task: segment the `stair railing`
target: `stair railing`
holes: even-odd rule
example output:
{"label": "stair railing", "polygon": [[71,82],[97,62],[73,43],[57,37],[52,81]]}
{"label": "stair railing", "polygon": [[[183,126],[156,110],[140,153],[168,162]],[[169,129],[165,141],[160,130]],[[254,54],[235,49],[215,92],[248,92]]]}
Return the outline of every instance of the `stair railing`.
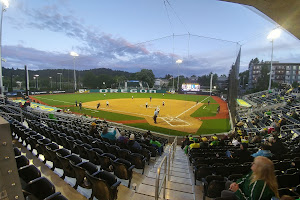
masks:
{"label": "stair railing", "polygon": [[[165,194],[167,179],[167,156],[164,156],[164,157],[159,166],[157,169],[156,181],[155,188],[155,200],[158,200],[162,189],[163,191],[163,199],[165,199]],[[164,166],[164,171],[162,179],[160,181],[160,175],[162,166]]]}

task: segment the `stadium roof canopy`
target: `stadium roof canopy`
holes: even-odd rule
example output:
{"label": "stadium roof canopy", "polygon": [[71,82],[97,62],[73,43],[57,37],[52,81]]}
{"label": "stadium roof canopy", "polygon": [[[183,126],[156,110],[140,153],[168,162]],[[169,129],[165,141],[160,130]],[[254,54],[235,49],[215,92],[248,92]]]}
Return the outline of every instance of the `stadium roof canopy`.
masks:
{"label": "stadium roof canopy", "polygon": [[300,40],[300,0],[220,0],[223,1],[237,3],[252,6],[254,7],[269,17],[277,23],[296,37]]}

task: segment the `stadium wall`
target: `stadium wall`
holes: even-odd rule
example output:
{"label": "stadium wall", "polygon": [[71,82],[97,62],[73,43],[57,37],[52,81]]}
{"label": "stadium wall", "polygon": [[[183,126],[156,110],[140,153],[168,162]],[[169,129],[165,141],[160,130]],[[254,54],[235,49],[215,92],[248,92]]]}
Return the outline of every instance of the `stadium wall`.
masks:
{"label": "stadium wall", "polygon": [[107,88],[109,89],[90,89],[89,92],[92,93],[166,93],[166,90],[158,90],[152,89],[154,90],[150,89],[149,90],[145,89],[111,89]]}

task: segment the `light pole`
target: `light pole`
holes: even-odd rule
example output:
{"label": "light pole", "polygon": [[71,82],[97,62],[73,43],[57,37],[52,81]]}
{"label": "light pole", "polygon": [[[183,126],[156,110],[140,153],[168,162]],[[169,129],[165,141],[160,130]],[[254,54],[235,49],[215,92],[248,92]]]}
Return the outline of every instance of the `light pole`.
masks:
{"label": "light pole", "polygon": [[270,67],[269,85],[268,88],[269,92],[271,89],[271,84],[272,70],[273,54],[273,45],[274,39],[278,38],[279,36],[280,38],[281,30],[282,29],[277,29],[279,28],[272,30],[267,37],[268,40],[271,40],[272,44],[271,60]]}
{"label": "light pole", "polygon": [[52,77],[49,77],[50,81],[50,87],[52,90]]}
{"label": "light pole", "polygon": [[35,75],[33,78],[35,83],[35,88],[37,88],[36,79]]}
{"label": "light pole", "polygon": [[40,88],[38,86],[38,79],[39,75],[34,75],[36,78],[36,89]]}
{"label": "light pole", "polygon": [[79,56],[76,52],[73,51],[69,53],[71,54],[69,55],[73,56],[73,60],[74,74],[74,92],[76,92],[76,78],[75,63],[75,58]]}
{"label": "light pole", "polygon": [[172,76],[173,82],[173,86],[172,88],[175,92],[174,83],[174,76]]}
{"label": "light pole", "polygon": [[61,79],[62,73],[58,73],[56,74],[60,75],[60,91],[61,89]]}
{"label": "light pole", "polygon": [[178,63],[178,76],[177,89],[177,93],[179,90],[179,65],[184,61],[180,59],[178,59],[179,60],[176,60],[177,65]]}
{"label": "light pole", "polygon": [[2,69],[2,61],[1,63],[2,59],[1,60],[2,56],[2,26],[3,16],[3,12],[7,10],[6,9],[9,7],[9,3],[8,0],[1,0],[2,7],[1,11],[1,15],[0,30],[0,78],[1,76],[0,83],[0,95],[3,96],[3,86]]}

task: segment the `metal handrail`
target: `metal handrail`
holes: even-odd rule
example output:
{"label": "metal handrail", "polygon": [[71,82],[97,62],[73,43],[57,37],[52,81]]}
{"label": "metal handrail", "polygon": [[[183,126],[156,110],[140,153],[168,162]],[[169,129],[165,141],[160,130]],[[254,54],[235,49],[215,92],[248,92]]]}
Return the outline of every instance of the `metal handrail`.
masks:
{"label": "metal handrail", "polygon": [[[165,199],[165,194],[167,178],[166,174],[167,172],[167,156],[164,156],[164,157],[159,166],[157,169],[156,181],[155,190],[155,200],[158,200],[159,198],[160,193],[163,188],[163,199]],[[164,172],[163,177],[161,183],[160,180],[160,174],[163,163],[164,165]]]}
{"label": "metal handrail", "polygon": [[[300,128],[291,128],[291,126],[295,126],[300,125],[300,124],[291,124],[287,125],[284,125],[280,127],[280,133],[286,131],[300,130]],[[289,129],[285,129],[283,130],[284,126],[285,127]]]}
{"label": "metal handrail", "polygon": [[173,163],[175,155],[177,143],[177,136],[176,136],[172,144],[173,149],[171,150],[173,150],[172,153],[172,163]]}
{"label": "metal handrail", "polygon": [[171,162],[172,160],[172,165],[174,160],[176,148],[177,142],[177,135],[174,139],[174,140],[169,149],[168,162],[168,180],[170,180],[170,174]]}
{"label": "metal handrail", "polygon": [[173,152],[173,146],[174,142],[173,142],[170,147],[169,149],[168,160],[168,174],[167,172],[168,176],[168,180],[170,180],[170,173],[171,163]]}

